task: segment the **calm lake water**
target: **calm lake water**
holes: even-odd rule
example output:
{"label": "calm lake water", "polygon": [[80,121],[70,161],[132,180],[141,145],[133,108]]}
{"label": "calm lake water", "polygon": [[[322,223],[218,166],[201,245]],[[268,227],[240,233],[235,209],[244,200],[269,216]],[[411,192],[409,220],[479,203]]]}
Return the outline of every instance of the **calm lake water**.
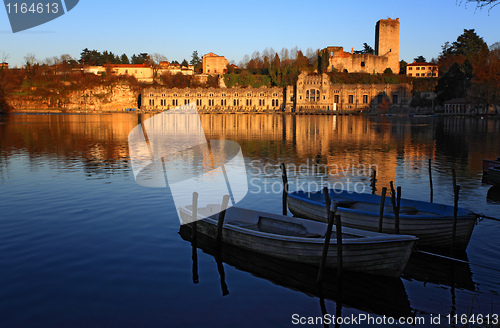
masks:
{"label": "calm lake water", "polygon": [[[128,133],[141,121],[151,115],[125,114],[63,115],[12,115],[0,119],[0,327],[292,327],[296,317],[316,317],[325,312],[347,316],[369,315],[373,318],[415,316],[425,318],[425,323],[416,326],[432,326],[429,319],[441,317],[441,326],[447,326],[447,315],[477,314],[488,315],[500,314],[500,222],[485,219],[476,226],[466,253],[459,256],[471,264],[462,264],[420,255],[412,258],[401,280],[347,274],[339,290],[335,272],[330,272],[321,294],[315,284],[316,268],[291,264],[227,248],[216,256],[209,244],[200,241],[199,248],[193,248],[180,226],[169,188],[146,188],[135,183],[128,148]],[[452,169],[456,170],[458,183],[461,187],[460,206],[493,217],[500,217],[500,191],[482,182],[482,158],[496,159],[500,154],[500,120],[452,117],[438,118],[384,116],[372,117],[351,116],[205,115],[201,118],[207,138],[233,140],[241,145],[247,167],[249,191],[239,206],[276,213],[282,212],[280,162],[288,164],[291,188],[317,189],[326,184],[370,192],[370,167],[376,165],[379,191],[391,181],[402,188],[403,197],[427,201],[429,197],[428,159],[432,159],[435,202],[453,205]]]}

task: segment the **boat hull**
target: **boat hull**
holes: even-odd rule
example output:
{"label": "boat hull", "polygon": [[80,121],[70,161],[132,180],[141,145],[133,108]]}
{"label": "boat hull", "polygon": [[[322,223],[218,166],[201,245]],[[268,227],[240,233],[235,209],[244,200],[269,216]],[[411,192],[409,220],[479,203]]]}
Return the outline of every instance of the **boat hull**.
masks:
{"label": "boat hull", "polygon": [[487,172],[487,178],[489,182],[496,186],[496,185],[500,185],[500,165],[499,167],[493,168],[489,168]]}
{"label": "boat hull", "polygon": [[[378,275],[397,277],[401,275],[411,254],[416,238],[409,236],[393,235],[395,239],[389,235],[375,233],[367,238],[349,238],[343,239],[343,270],[355,271]],[[222,233],[222,242],[250,251],[290,261],[318,266],[321,260],[324,242],[324,238],[307,238],[286,236],[257,232],[232,225],[229,220],[224,226]],[[215,239],[217,224],[217,219],[209,217],[196,222],[196,232]],[[333,235],[328,251],[326,266],[332,268],[337,268],[337,243]],[[188,221],[192,218],[189,211],[180,211],[182,219]],[[226,217],[238,215],[233,206],[227,210]],[[285,217],[290,220],[303,220],[297,218]],[[347,228],[347,233],[353,232]],[[265,213],[269,216],[276,215]]]}
{"label": "boat hull", "polygon": [[[425,207],[425,211],[420,211],[408,214],[400,213],[399,218],[399,234],[413,235],[419,238],[418,245],[425,248],[451,248],[453,243],[453,207],[444,205],[401,199],[401,207],[409,209],[421,209]],[[379,212],[380,196],[375,195],[348,193],[344,191],[335,192],[331,191],[330,196],[333,200],[341,198],[345,200],[348,196],[354,201],[367,202],[366,208],[360,209],[343,207],[340,203],[336,214],[340,214],[343,226],[371,231],[378,231],[379,221]],[[323,192],[311,193],[294,192],[289,194],[287,200],[289,209],[294,215],[318,221],[326,222],[326,211]],[[464,250],[466,249],[476,222],[476,215],[464,209],[459,209],[457,218],[454,248]],[[390,199],[386,198],[382,229],[382,233],[395,233],[395,218],[390,203]]]}

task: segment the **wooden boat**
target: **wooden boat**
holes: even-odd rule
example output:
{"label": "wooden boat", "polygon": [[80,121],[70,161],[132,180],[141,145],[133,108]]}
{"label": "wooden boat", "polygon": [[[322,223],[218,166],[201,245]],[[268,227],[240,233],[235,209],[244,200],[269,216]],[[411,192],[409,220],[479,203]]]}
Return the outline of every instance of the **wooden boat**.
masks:
{"label": "wooden boat", "polygon": [[[222,242],[233,246],[285,260],[307,264],[319,265],[321,258],[327,224],[300,218],[290,217],[235,207],[230,207],[226,212],[222,235]],[[411,236],[383,234],[348,228],[342,230],[343,242],[343,270],[358,271],[372,274],[399,277],[404,269],[412,251],[413,246],[417,238]],[[209,205],[198,209],[197,233],[211,237],[215,237],[218,221],[217,214],[221,205]],[[337,264],[337,242],[334,234],[331,240],[326,263],[326,267],[335,268]],[[188,206],[179,209],[183,222],[192,222],[192,208]]]}
{"label": "wooden boat", "polygon": [[[318,267],[310,265],[284,260],[253,252],[229,245],[223,243],[220,248],[214,246],[213,238],[198,234],[193,240],[191,225],[184,224],[179,228],[179,233],[183,240],[192,242],[193,252],[198,249],[214,257],[213,262],[217,263],[217,267],[221,276],[221,290],[225,288],[232,292],[231,277],[218,269],[224,266],[219,265],[219,261],[234,267],[239,270],[251,273],[254,277],[265,279],[277,285],[307,294],[308,296],[333,300],[339,306],[349,307],[375,314],[398,318],[412,316],[414,313],[401,278],[378,276],[356,272],[350,272],[339,279],[334,269],[325,268],[321,291],[318,287],[317,279]],[[198,274],[198,253],[193,253],[193,282],[201,280]]]}
{"label": "wooden boat", "polygon": [[493,160],[483,159],[482,162],[483,173],[485,173],[489,170],[488,169],[496,167],[500,167],[500,157],[495,160]]}
{"label": "wooden boat", "polygon": [[[419,238],[418,245],[423,247],[442,248],[450,248],[452,244],[453,220],[453,206],[432,203],[405,199],[401,199],[401,208],[399,216],[400,222],[399,233],[406,235],[413,235]],[[342,218],[342,224],[348,227],[373,231],[378,231],[379,212],[381,196],[337,190],[329,190],[330,199],[338,204],[337,212]],[[310,192],[297,191],[289,193],[287,199],[289,210],[295,215],[313,220],[326,222],[326,211],[323,192],[310,193]],[[458,208],[457,218],[455,248],[465,250],[468,244],[477,219],[475,214],[463,208]],[[390,197],[386,197],[384,211],[382,233],[395,233],[395,218],[391,204]]]}
{"label": "wooden boat", "polygon": [[487,178],[490,183],[494,185],[500,185],[500,165],[497,167],[490,167],[487,172]]}

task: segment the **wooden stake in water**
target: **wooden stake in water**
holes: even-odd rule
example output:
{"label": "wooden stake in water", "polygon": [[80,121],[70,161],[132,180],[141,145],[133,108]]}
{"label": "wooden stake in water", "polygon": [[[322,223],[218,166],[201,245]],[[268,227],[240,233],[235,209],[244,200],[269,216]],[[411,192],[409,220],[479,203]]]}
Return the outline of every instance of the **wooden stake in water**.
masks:
{"label": "wooden stake in water", "polygon": [[215,238],[215,244],[216,246],[220,245],[220,244],[222,237],[223,224],[224,222],[225,214],[228,204],[230,197],[229,195],[224,195],[223,198],[221,207],[221,211],[219,212],[218,223]]}
{"label": "wooden stake in water", "polygon": [[328,223],[327,228],[325,235],[325,240],[321,259],[317,279],[318,284],[323,281],[323,274],[328,252],[334,220],[333,215],[331,211],[331,201],[329,197],[328,188],[324,187],[323,191],[324,193],[326,210]]}
{"label": "wooden stake in water", "polygon": [[429,159],[428,162],[429,179],[430,183],[430,202],[433,203],[433,185],[432,176],[431,163],[431,159]]}
{"label": "wooden stake in water", "polygon": [[373,170],[371,182],[372,194],[375,194],[376,190],[376,176],[377,172],[374,168]]}
{"label": "wooden stake in water", "polygon": [[381,197],[379,213],[378,232],[382,232],[383,222],[383,217],[385,204],[385,200],[387,191],[387,188],[385,187],[382,188],[382,193]]}
{"label": "wooden stake in water", "polygon": [[343,250],[342,235],[341,216],[339,215],[335,215],[336,230],[337,242],[337,272],[339,277],[342,276],[343,270]]}
{"label": "wooden stake in water", "polygon": [[283,215],[287,215],[288,214],[287,207],[287,197],[289,185],[288,182],[286,167],[284,163],[281,163],[280,166],[282,172],[283,188],[282,204],[283,206]]}
{"label": "wooden stake in water", "polygon": [[454,255],[454,251],[456,242],[456,234],[457,224],[458,208],[459,194],[460,190],[460,186],[456,185],[454,189],[454,206],[453,217],[452,238],[451,254]]}
{"label": "wooden stake in water", "polygon": [[198,194],[197,192],[193,192],[192,203],[192,241],[195,242],[196,242],[197,227],[197,214],[198,198]]}
{"label": "wooden stake in water", "polygon": [[401,195],[401,186],[398,186],[397,189],[397,200],[395,216],[395,233],[398,234],[399,234],[400,229],[400,224],[399,215],[400,211]]}

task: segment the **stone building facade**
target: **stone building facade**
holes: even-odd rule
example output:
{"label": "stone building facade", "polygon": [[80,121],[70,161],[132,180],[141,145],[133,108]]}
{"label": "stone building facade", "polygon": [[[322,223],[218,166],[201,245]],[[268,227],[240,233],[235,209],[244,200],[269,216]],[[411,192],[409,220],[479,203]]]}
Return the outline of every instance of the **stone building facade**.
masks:
{"label": "stone building facade", "polygon": [[222,88],[170,89],[162,87],[153,87],[142,90],[141,109],[148,110],[166,110],[190,103],[196,103],[198,110],[209,112],[292,112],[301,113],[326,112],[335,113],[360,111],[379,108],[382,103],[392,108],[407,109],[411,101],[412,93],[411,84],[331,84],[328,74],[308,74],[304,72],[299,75],[296,86],[278,87],[243,88],[239,87],[231,88]]}
{"label": "stone building facade", "polygon": [[423,63],[413,62],[415,63],[408,64],[406,68],[406,75],[410,77],[421,77],[419,78],[428,77],[438,77],[439,75],[439,71],[438,66],[437,64],[429,63]]}
{"label": "stone building facade", "polygon": [[218,75],[225,74],[227,70],[228,60],[224,56],[220,56],[210,52],[202,57],[203,74],[214,75]]}
{"label": "stone building facade", "polygon": [[284,89],[279,87],[242,88],[238,87],[232,88],[202,88],[182,89],[174,88],[170,89],[161,87],[151,87],[143,90],[141,101],[141,109],[148,110],[156,110],[161,111],[171,109],[183,105],[191,103],[195,103],[198,110],[210,112],[259,112],[282,111],[284,102]]}
{"label": "stone building facade", "polygon": [[301,73],[298,79],[294,96],[295,97],[287,98],[286,108],[293,108],[297,112],[307,112],[326,111],[330,112],[355,111],[361,111],[371,109],[377,109],[385,100],[389,107],[401,109],[408,109],[412,96],[412,88],[411,84],[331,84],[328,74],[311,74]]}
{"label": "stone building facade", "polygon": [[335,69],[342,72],[353,73],[367,73],[371,74],[382,73],[389,67],[395,75],[399,73],[399,26],[400,28],[399,17],[394,20],[389,18],[380,20],[376,23],[375,34],[375,54],[355,54],[351,49],[351,52],[345,52],[342,47],[328,47],[323,50],[328,52],[329,56],[329,71]]}

